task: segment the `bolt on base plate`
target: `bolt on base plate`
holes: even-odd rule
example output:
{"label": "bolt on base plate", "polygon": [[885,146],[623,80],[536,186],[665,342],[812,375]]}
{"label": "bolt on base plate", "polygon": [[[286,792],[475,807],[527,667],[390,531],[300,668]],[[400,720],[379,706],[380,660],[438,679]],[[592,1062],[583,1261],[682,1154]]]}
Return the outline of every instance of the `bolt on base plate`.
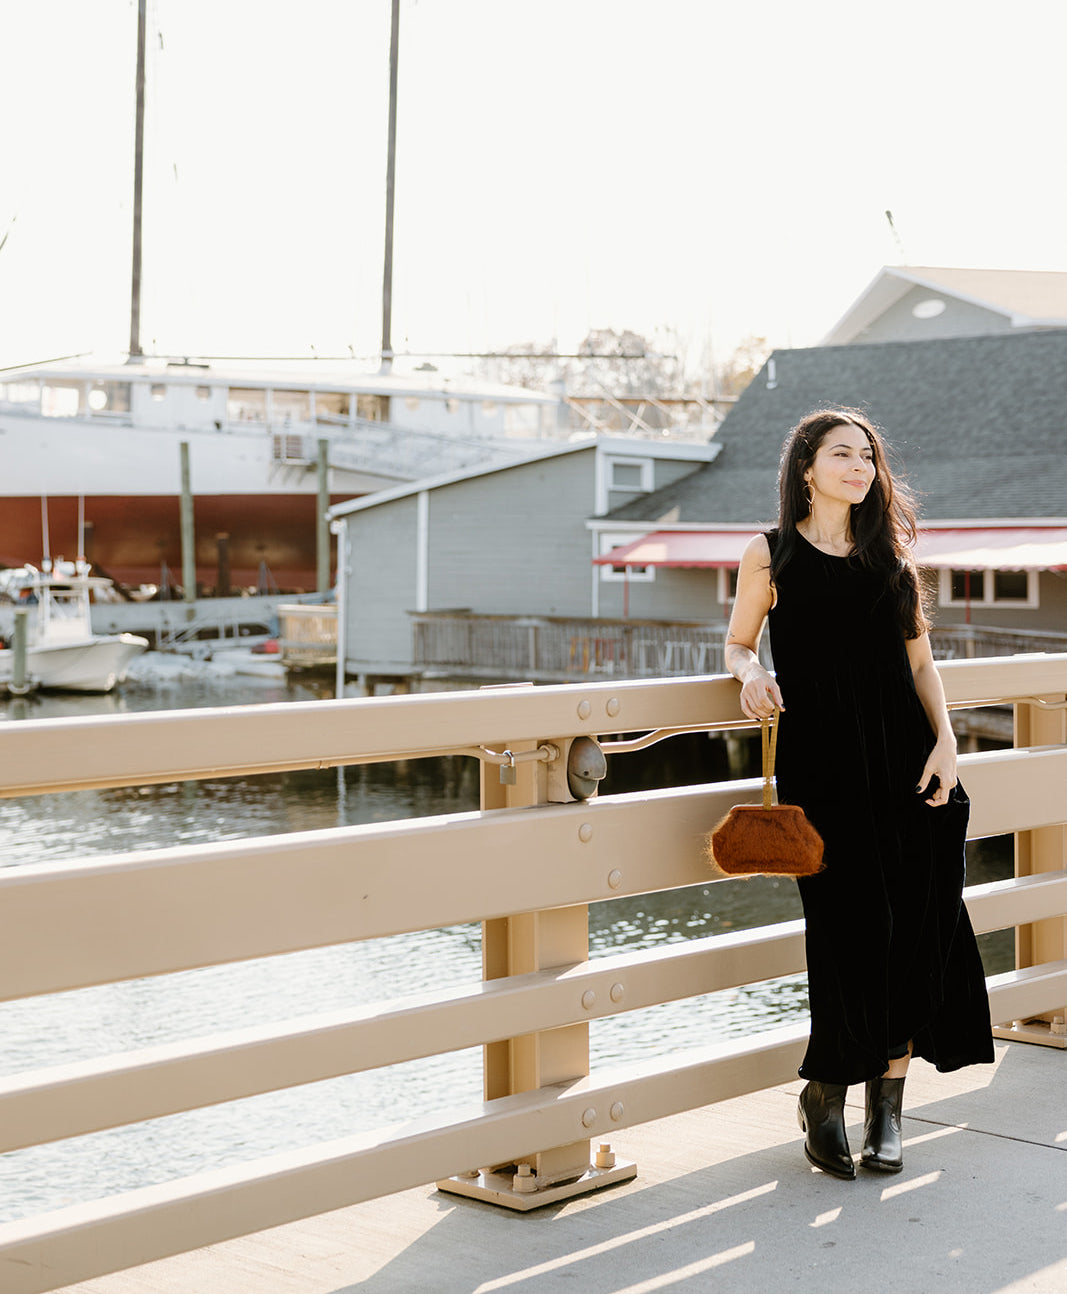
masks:
{"label": "bolt on base plate", "polygon": [[599,1168],[592,1166],[579,1178],[533,1190],[516,1190],[513,1185],[517,1173],[481,1171],[476,1174],[455,1176],[435,1183],[438,1190],[520,1211],[528,1211],[634,1178],[638,1171],[634,1161],[617,1161],[611,1168]]}

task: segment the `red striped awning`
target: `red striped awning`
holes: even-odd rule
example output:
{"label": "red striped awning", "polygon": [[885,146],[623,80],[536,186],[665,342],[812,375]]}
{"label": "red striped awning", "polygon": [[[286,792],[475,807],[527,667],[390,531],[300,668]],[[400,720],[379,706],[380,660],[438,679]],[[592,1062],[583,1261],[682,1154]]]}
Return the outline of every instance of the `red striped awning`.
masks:
{"label": "red striped awning", "polygon": [[1000,570],[1067,570],[1067,528],[1043,527],[998,527],[990,528],[930,529],[920,532],[916,550],[916,558],[919,566],[965,570],[993,569]]}
{"label": "red striped awning", "polygon": [[[920,532],[915,555],[920,566],[951,569],[1048,570],[1067,570],[1067,527],[991,527],[983,528],[926,529]],[[736,568],[748,542],[759,531],[753,530],[726,531],[654,531],[593,559],[595,564],[623,567]]]}
{"label": "red striped awning", "polygon": [[745,546],[758,531],[655,531],[627,544],[615,547],[606,554],[593,559],[594,563],[619,567],[643,567],[648,566],[705,568],[738,567]]}

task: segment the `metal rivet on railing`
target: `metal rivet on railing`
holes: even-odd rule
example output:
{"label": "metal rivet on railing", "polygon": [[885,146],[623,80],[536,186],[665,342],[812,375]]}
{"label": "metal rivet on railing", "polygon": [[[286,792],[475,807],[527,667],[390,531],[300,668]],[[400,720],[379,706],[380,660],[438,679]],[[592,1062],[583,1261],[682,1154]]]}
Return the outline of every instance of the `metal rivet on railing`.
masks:
{"label": "metal rivet on railing", "polygon": [[616,890],[622,883],[622,875],[621,871],[617,869],[613,869],[609,874],[607,878],[609,887]]}
{"label": "metal rivet on railing", "polygon": [[618,697],[610,697],[606,704],[606,712],[611,717],[617,716],[621,708],[621,703]]}
{"label": "metal rivet on railing", "polygon": [[589,1107],[583,1112],[581,1121],[584,1127],[590,1127],[596,1122],[597,1116],[597,1110],[593,1107]]}
{"label": "metal rivet on railing", "polygon": [[578,833],[579,838],[583,843],[587,843],[592,838],[593,832],[592,824],[588,823],[582,823],[579,828]]}
{"label": "metal rivet on railing", "polygon": [[582,1005],[586,1010],[590,1010],[596,1005],[596,994],[593,990],[589,989],[583,993],[581,1000]]}
{"label": "metal rivet on railing", "polygon": [[625,1110],[622,1102],[614,1102],[611,1107],[609,1112],[611,1120],[618,1122],[623,1117]]}
{"label": "metal rivet on railing", "polygon": [[625,991],[622,983],[616,982],[610,987],[610,997],[613,1003],[618,1003],[622,1000]]}
{"label": "metal rivet on railing", "polygon": [[577,713],[579,718],[584,719],[588,718],[591,714],[592,708],[590,701],[584,698],[579,704],[577,708]]}

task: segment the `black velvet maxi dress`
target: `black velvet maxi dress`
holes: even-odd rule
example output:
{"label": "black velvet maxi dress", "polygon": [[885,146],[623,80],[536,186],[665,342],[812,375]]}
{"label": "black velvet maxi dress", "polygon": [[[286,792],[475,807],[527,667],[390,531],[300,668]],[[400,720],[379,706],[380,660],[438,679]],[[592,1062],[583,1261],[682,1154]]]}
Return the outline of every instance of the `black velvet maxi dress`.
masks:
{"label": "black velvet maxi dress", "polygon": [[[779,801],[800,805],[824,839],[826,871],[798,882],[805,916],[811,1036],[799,1075],[828,1083],[856,1083],[885,1074],[890,1059],[913,1040],[913,1052],[945,1072],[994,1059],[984,972],[972,927],[962,899],[969,800],[958,785],[946,806],[930,807],[915,789],[935,738],[914,685],[904,635],[884,578],[847,558],[825,554],[797,533],[794,554],[776,581],[777,600],[768,617],[772,656],[785,707],[780,722],[776,767]],[[779,534],[766,535],[773,554]]]}

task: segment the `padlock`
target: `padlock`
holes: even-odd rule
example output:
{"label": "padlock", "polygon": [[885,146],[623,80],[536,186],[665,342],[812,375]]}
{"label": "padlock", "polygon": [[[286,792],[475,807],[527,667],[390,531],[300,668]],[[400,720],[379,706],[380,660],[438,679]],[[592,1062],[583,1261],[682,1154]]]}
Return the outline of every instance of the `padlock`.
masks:
{"label": "padlock", "polygon": [[499,776],[500,784],[505,785],[515,785],[517,780],[517,771],[515,765],[513,752],[509,750],[504,750],[504,755],[508,757],[509,763],[500,765],[499,768]]}

